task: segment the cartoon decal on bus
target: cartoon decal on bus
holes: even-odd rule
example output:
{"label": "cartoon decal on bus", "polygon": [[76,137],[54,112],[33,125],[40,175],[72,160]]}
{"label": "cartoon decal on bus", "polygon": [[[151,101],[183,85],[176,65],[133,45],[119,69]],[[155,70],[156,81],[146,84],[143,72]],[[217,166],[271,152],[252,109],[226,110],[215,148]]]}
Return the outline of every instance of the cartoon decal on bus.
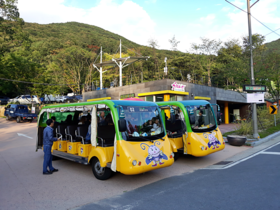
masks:
{"label": "cartoon decal on bus", "polygon": [[155,140],[154,145],[149,146],[148,144],[142,143],[141,142],[141,146],[140,144],[142,150],[145,150],[147,145],[148,147],[148,152],[149,154],[146,159],[146,164],[149,165],[152,161],[154,165],[152,165],[152,167],[156,167],[158,162],[160,166],[161,165],[165,163],[161,161],[163,160],[161,159],[168,160],[167,156],[155,145],[160,145],[160,142],[156,141]]}
{"label": "cartoon decal on bus", "polygon": [[215,137],[216,133],[214,131],[212,134],[208,134],[204,133],[203,135],[204,137],[209,139],[208,145],[209,149],[213,146],[212,150],[213,149],[214,150],[215,148],[219,148],[218,144],[219,145],[221,145],[221,144],[217,138]]}

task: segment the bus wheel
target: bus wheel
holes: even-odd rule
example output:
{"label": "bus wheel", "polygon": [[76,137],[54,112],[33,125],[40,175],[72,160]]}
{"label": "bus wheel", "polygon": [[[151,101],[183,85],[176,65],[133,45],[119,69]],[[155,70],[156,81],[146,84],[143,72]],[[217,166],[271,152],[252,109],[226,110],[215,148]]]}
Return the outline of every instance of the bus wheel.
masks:
{"label": "bus wheel", "polygon": [[110,168],[105,167],[101,167],[100,162],[97,158],[94,158],[91,164],[93,173],[96,178],[100,180],[106,180],[110,178],[112,174],[112,172]]}
{"label": "bus wheel", "polygon": [[16,120],[18,124],[19,123],[21,122],[21,117],[18,116]]}

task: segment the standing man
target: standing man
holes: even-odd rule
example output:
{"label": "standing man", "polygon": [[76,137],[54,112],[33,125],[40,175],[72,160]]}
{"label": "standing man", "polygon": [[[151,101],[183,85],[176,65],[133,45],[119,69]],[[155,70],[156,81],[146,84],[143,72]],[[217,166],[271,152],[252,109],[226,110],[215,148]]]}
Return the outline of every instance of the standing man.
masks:
{"label": "standing man", "polygon": [[[52,119],[48,119],[45,124],[49,125],[44,129],[43,134],[43,138],[44,154],[43,171],[43,175],[49,175],[53,173],[58,171],[58,169],[53,168],[52,163],[52,158],[51,149],[54,141],[57,141],[57,138],[53,137],[53,130],[54,122]],[[47,166],[50,169],[48,170],[47,171]]]}

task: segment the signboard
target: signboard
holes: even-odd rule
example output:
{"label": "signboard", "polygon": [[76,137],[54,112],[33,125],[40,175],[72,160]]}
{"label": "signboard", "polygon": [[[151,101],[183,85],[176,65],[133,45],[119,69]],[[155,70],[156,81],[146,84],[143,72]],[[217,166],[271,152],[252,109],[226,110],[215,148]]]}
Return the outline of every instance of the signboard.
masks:
{"label": "signboard", "polygon": [[181,84],[177,84],[175,81],[172,85],[171,83],[171,90],[185,92],[185,89],[186,85]]}
{"label": "signboard", "polygon": [[277,105],[273,105],[269,106],[269,113],[271,114],[275,114],[273,115],[277,114]]}
{"label": "signboard", "polygon": [[130,93],[132,94],[125,94],[120,96],[120,99],[131,98],[131,97],[135,97],[135,93]]}
{"label": "signboard", "polygon": [[35,113],[35,107],[32,107],[31,112],[31,113]]}
{"label": "signboard", "polygon": [[264,93],[247,93],[247,103],[264,103]]}
{"label": "signboard", "polygon": [[264,85],[243,85],[243,91],[250,92],[266,92],[266,86]]}

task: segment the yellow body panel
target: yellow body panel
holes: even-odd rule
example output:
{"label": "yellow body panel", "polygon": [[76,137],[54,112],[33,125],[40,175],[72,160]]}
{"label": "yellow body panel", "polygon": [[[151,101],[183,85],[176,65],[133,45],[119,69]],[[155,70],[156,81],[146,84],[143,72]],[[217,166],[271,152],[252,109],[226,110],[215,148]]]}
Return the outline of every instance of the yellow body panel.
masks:
{"label": "yellow body panel", "polygon": [[73,154],[77,155],[75,154],[78,154],[78,145],[82,143],[80,142],[67,142],[67,153]]}
{"label": "yellow body panel", "polygon": [[90,144],[79,144],[78,147],[78,156],[84,157],[88,157],[90,153],[92,145]]}
{"label": "yellow body panel", "polygon": [[58,146],[57,150],[64,152],[68,151],[67,150],[67,141],[58,141]]}
{"label": "yellow body panel", "polygon": [[177,150],[183,147],[183,142],[182,137],[172,138],[168,137],[171,145],[172,149],[173,152],[177,152]]}
{"label": "yellow body panel", "polygon": [[[122,140],[117,142],[117,171],[127,175],[132,175],[142,173],[153,170],[169,166],[173,164],[175,158],[169,156],[173,153],[172,152],[168,138],[164,137],[165,140],[155,140],[153,144],[151,141],[143,142],[130,142]],[[159,153],[152,154],[152,150],[159,151]],[[136,160],[137,164],[135,166],[131,163]],[[141,163],[139,166],[139,161]]]}
{"label": "yellow body panel", "polygon": [[106,167],[107,165],[107,163],[111,163],[113,158],[114,149],[113,145],[112,147],[102,147],[96,146],[98,147],[92,147],[91,145],[91,151],[89,155],[88,161],[89,161],[94,157],[98,158],[98,159],[100,162],[101,167]]}
{"label": "yellow body panel", "polygon": [[58,141],[54,141],[53,143],[52,150],[53,152],[53,150],[57,150],[58,148]]}
{"label": "yellow body panel", "polygon": [[[188,133],[187,142],[187,146],[186,144],[187,150],[187,154],[188,154],[199,157],[201,156],[205,156],[224,149],[225,145],[222,135],[218,127],[217,129],[212,132],[197,133],[191,132]],[[183,143],[183,137],[180,137],[176,138],[169,138],[172,148],[174,152],[177,152],[177,149],[181,148],[185,146]],[[216,139],[217,139],[219,143],[215,143]],[[211,143],[208,145],[209,141]]]}

